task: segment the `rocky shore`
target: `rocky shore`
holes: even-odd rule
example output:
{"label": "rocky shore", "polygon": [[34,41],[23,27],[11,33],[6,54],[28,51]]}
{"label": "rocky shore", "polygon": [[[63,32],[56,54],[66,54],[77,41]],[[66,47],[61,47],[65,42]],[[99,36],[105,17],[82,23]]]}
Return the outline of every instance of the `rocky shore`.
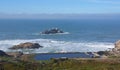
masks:
{"label": "rocky shore", "polygon": [[[110,48],[112,49],[108,51],[104,51],[92,52],[83,52],[84,53],[86,54],[84,55],[90,55],[91,57],[92,58],[103,58],[116,57],[120,57],[120,40],[116,42],[115,43],[115,47],[114,48]],[[37,43],[25,42],[26,43],[21,43],[17,45],[15,45],[9,48],[10,49],[14,50],[19,49],[36,49],[44,47],[42,46]],[[1,50],[0,52],[0,56],[7,56],[8,55],[13,57],[18,58],[24,55],[24,53],[22,52],[17,51],[19,52],[7,52],[7,53]],[[68,51],[68,53],[69,53],[69,52]],[[75,53],[75,52],[74,51],[74,53]],[[79,53],[79,52],[78,51],[78,53]],[[91,55],[92,55],[93,56],[91,56]],[[75,56],[75,58],[76,58],[76,57]],[[81,52],[81,53],[82,53],[82,52]]]}
{"label": "rocky shore", "polygon": [[[80,57],[70,58],[65,57],[57,58],[53,58],[48,61],[38,61],[34,60],[34,55],[36,54],[25,54],[22,52],[7,52],[7,53],[1,50],[0,51],[0,70],[17,70],[15,69],[20,70],[59,70],[59,69],[63,70],[67,69],[65,70],[75,70],[73,69],[80,70],[90,70],[88,69],[95,70],[119,70],[120,68],[120,59],[119,61],[120,55],[120,41],[118,41],[115,43],[115,47],[108,51],[91,52],[85,52],[86,55],[93,54],[92,58],[78,58]],[[28,43],[23,43],[16,46],[15,45],[15,49],[31,49],[40,48],[40,45],[39,45],[35,43],[30,43],[26,42]],[[34,48],[33,46],[34,44]]]}
{"label": "rocky shore", "polygon": [[[91,52],[83,52],[87,55],[92,55],[92,58],[109,58],[110,56],[119,57],[120,57],[120,41],[119,39],[116,43],[115,41],[115,47],[110,49],[109,51],[105,51]],[[9,49],[13,50],[20,49],[36,49],[44,47],[42,46],[37,43],[25,42],[26,43],[21,43],[17,45],[15,45],[9,48]],[[19,57],[23,55],[23,52],[10,52],[12,53],[8,52],[10,53],[5,53],[5,52],[1,50],[0,52],[0,56],[4,56],[8,55],[12,56],[11,55],[15,57]],[[69,52],[68,51],[68,53],[69,53]],[[74,51],[74,53],[75,53],[75,52]],[[79,52],[78,51],[78,53],[79,53]],[[81,53],[82,53],[82,52],[81,51]]]}

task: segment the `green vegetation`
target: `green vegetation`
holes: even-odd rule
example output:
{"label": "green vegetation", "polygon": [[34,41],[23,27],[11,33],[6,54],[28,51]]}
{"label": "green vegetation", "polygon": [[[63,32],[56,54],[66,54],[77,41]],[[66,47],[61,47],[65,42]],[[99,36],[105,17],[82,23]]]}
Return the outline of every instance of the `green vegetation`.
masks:
{"label": "green vegetation", "polygon": [[120,63],[115,63],[117,62],[113,63],[115,62],[111,63],[110,61],[108,62],[93,60],[78,60],[72,59],[66,60],[62,60],[58,59],[60,60],[52,60],[51,63],[46,64],[45,67],[42,68],[42,70],[119,70],[120,68]]}
{"label": "green vegetation", "polygon": [[[0,66],[0,70],[120,70],[120,62],[118,57],[116,60],[112,59],[104,59],[106,60],[98,59],[96,61],[96,57],[95,59],[52,59],[48,61],[30,61],[32,60],[28,61],[18,60],[14,60],[10,58],[1,57]],[[1,60],[4,59],[4,61]]]}

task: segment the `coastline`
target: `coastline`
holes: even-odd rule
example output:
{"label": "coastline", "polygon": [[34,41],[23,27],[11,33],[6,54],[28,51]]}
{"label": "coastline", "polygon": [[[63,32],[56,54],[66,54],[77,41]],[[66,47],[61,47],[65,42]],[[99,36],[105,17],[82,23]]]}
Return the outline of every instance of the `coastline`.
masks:
{"label": "coastline", "polygon": [[[73,69],[80,70],[99,70],[103,69],[108,70],[112,69],[113,70],[119,70],[120,66],[120,54],[119,54],[115,52],[119,52],[119,50],[117,50],[115,51],[116,48],[120,49],[119,48],[118,46],[117,48],[115,44],[115,48],[112,48],[112,50],[108,51],[89,52],[72,52],[56,53],[44,53],[24,54],[21,52],[11,52],[11,55],[14,55],[12,56],[1,56],[1,62],[0,60],[1,65],[0,69],[9,70],[7,69],[12,70],[16,70],[14,69],[21,70],[31,70],[29,69],[36,70],[63,70],[67,69],[65,70],[75,70]],[[36,59],[35,59],[36,55],[37,56],[42,58]],[[11,69],[8,68],[11,67]],[[118,44],[120,44],[119,42]],[[10,55],[10,51],[9,54]],[[116,55],[117,54],[119,55]],[[103,56],[105,57],[102,57]],[[45,59],[46,58],[48,59]]]}

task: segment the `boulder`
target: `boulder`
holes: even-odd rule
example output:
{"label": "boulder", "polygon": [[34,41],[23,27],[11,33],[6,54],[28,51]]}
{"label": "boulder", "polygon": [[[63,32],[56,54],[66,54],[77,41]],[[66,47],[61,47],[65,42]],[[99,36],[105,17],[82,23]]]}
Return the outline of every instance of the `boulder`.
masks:
{"label": "boulder", "polygon": [[46,30],[40,33],[45,34],[52,34],[61,33],[65,33],[63,31],[57,28],[51,28],[53,29]]}
{"label": "boulder", "polygon": [[115,41],[115,47],[116,49],[120,49],[120,41],[119,39],[116,43]]}
{"label": "boulder", "polygon": [[8,56],[4,51],[0,50],[0,56]]}
{"label": "boulder", "polygon": [[27,43],[22,43],[18,45],[15,45],[12,47],[8,49],[35,49],[44,47],[38,44],[39,43],[35,43],[25,42]]}

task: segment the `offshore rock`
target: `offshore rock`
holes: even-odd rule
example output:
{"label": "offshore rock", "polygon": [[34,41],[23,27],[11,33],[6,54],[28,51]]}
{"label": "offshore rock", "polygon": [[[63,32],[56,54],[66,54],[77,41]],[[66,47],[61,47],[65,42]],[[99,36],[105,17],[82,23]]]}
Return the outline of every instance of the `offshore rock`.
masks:
{"label": "offshore rock", "polygon": [[44,34],[54,34],[61,33],[65,33],[63,31],[57,28],[54,28],[47,30],[43,32],[40,33]]}
{"label": "offshore rock", "polygon": [[27,43],[22,43],[18,45],[15,45],[12,47],[8,49],[14,49],[12,50],[19,49],[35,49],[44,47],[38,44],[39,43],[35,43],[25,42]]}

